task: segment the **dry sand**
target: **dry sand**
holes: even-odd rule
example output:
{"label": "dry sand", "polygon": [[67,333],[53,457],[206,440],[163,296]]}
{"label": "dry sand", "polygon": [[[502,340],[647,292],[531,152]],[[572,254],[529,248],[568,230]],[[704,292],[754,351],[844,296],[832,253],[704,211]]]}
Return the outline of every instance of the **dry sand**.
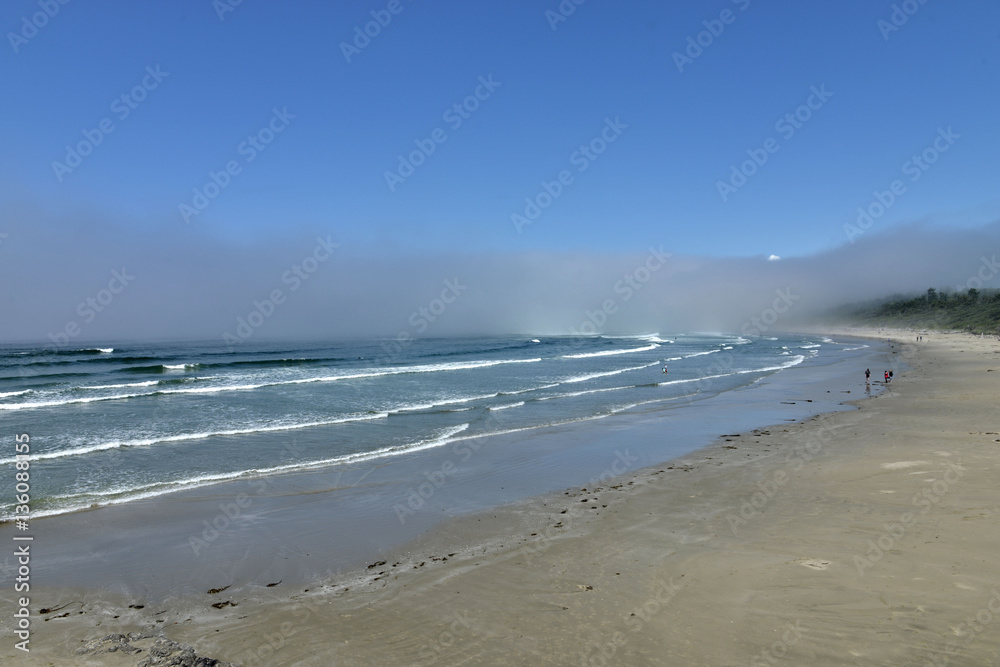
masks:
{"label": "dry sand", "polygon": [[[1000,487],[1000,342],[958,334],[928,334],[915,346],[916,334],[896,332],[896,354],[910,365],[879,398],[858,401],[859,409],[724,437],[715,444],[672,463],[609,479],[605,485],[541,497],[493,512],[452,520],[396,555],[361,572],[296,590],[280,584],[249,596],[228,597],[224,591],[174,603],[167,609],[128,609],[127,602],[65,591],[45,605],[69,604],[35,623],[30,655],[14,651],[8,614],[4,614],[2,664],[135,665],[145,654],[72,655],[84,641],[112,632],[153,631],[197,648],[199,654],[250,665],[486,665],[509,664],[610,665],[1000,665]],[[838,333],[889,336],[857,330]]]}

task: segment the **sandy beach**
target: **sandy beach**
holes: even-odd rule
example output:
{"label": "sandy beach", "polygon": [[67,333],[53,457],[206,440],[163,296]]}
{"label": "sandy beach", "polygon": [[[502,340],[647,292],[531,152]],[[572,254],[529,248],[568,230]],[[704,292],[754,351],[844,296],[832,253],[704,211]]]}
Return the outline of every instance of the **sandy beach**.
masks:
{"label": "sandy beach", "polygon": [[879,397],[856,401],[857,409],[723,436],[711,446],[660,466],[619,474],[613,466],[600,484],[527,499],[494,511],[451,519],[367,567],[300,587],[278,582],[249,591],[216,591],[174,600],[164,609],[135,605],[112,594],[81,590],[44,591],[31,601],[34,621],[30,654],[14,649],[12,592],[4,592],[0,660],[7,665],[135,665],[147,657],[152,639],[136,639],[137,653],[75,653],[88,641],[115,632],[161,633],[210,657],[245,665],[467,665],[471,664],[646,665],[971,665],[1000,664],[1000,570],[997,566],[1000,499],[994,473],[1000,452],[1000,342],[961,334],[917,333],[844,330],[841,335],[893,338],[895,379]]}

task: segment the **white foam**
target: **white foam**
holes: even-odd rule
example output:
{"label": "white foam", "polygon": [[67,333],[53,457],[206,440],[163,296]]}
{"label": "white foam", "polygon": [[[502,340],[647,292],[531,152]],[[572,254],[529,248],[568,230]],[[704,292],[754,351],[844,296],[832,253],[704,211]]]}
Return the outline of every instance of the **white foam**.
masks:
{"label": "white foam", "polygon": [[113,352],[115,348],[97,348],[100,353],[105,354],[109,354]]}
{"label": "white foam", "polygon": [[489,410],[494,411],[499,411],[522,406],[526,403],[523,401],[513,403],[494,406],[489,407]]}
{"label": "white foam", "polygon": [[720,352],[720,350],[716,349],[707,351],[694,353],[686,355],[682,358],[688,358],[707,355],[715,353]]}
{"label": "white foam", "polygon": [[808,344],[810,345],[805,345],[799,346],[801,350],[802,349],[812,349],[821,347],[821,345],[819,344]]}
{"label": "white foam", "polygon": [[778,371],[787,369],[803,362],[806,358],[802,355],[798,355],[778,366],[773,366],[735,371],[728,373],[678,380],[672,380],[658,383],[659,386],[697,382],[704,380],[715,379],[736,375]]}
{"label": "white foam", "polygon": [[671,339],[668,339],[660,337],[659,334],[650,334],[646,335],[642,335],[637,337],[639,339],[648,341],[654,343],[673,344],[675,341]]}
{"label": "white foam", "polygon": [[413,373],[444,372],[484,368],[506,364],[536,363],[542,361],[541,357],[530,359],[494,360],[487,360],[463,362],[453,362],[410,366],[392,367],[384,370],[374,369],[365,369],[361,372],[284,381],[270,382],[259,386],[273,386],[317,382],[327,382]]}
{"label": "white foam", "polygon": [[652,333],[644,333],[642,334],[635,334],[615,335],[603,334],[599,336],[600,338],[613,339],[647,340],[658,336],[658,334]]}
{"label": "white foam", "polygon": [[599,335],[600,338],[610,339],[633,340],[644,341],[656,343],[674,343],[674,340],[662,338],[657,334],[634,334],[632,335]]}
{"label": "white foam", "polygon": [[657,383],[657,386],[665,386],[677,384],[682,384],[694,382],[698,382],[704,380],[728,377],[736,374],[734,371],[733,373],[729,373],[706,376],[677,380],[673,380]]}
{"label": "white foam", "polygon": [[180,389],[162,389],[150,394],[162,394],[166,395],[173,394],[191,394],[214,393],[225,391],[242,391],[251,390],[267,386],[270,384],[246,384],[244,385],[221,385],[205,387],[199,387]]}
{"label": "white foam", "polygon": [[553,399],[574,397],[596,393],[600,393],[635,388],[635,385],[624,386],[586,390],[577,392],[563,393],[540,398],[537,400],[548,400]]}
{"label": "white foam", "polygon": [[27,389],[23,390],[8,392],[0,392],[0,399],[5,398],[21,395],[28,393],[33,390]]}
{"label": "white foam", "polygon": [[495,398],[500,395],[500,392],[492,392],[494,393],[481,395],[454,397],[435,402],[435,405],[445,405],[457,403],[465,403],[475,401],[485,400]]}
{"label": "white foam", "polygon": [[675,341],[662,338],[657,334],[634,334],[632,335],[601,335],[597,337],[608,339],[621,340],[630,340],[663,343],[672,343]]}
{"label": "white foam", "polygon": [[537,391],[557,387],[561,383],[552,383],[554,384],[549,384],[538,387],[532,387],[520,390],[500,392],[498,395],[502,394],[505,395],[515,395]]}
{"label": "white foam", "polygon": [[[283,423],[258,426],[240,429],[230,429],[163,436],[121,441],[114,441],[69,449],[30,455],[29,460],[43,460],[79,456],[112,449],[132,447],[144,447],[160,443],[174,443],[215,437],[243,435],[298,429],[380,419],[388,417],[388,412],[366,414],[356,414],[334,419],[300,423]],[[0,465],[15,462],[16,458],[0,459]]]}
{"label": "white foam", "polygon": [[806,357],[802,355],[797,355],[778,366],[773,366],[756,369],[750,369],[737,371],[738,374],[743,374],[775,371],[784,370],[802,363]]}
{"label": "white foam", "polygon": [[647,400],[629,404],[611,409],[609,413],[615,414],[644,405],[656,403],[661,403],[675,401],[683,398],[687,398],[696,395],[696,393],[686,394],[679,396],[665,397]]}
{"label": "white foam", "polygon": [[0,404],[0,410],[16,410],[58,406],[70,404],[87,403],[101,401],[113,400],[151,395],[150,391],[145,393],[137,393],[87,398],[56,400],[27,402],[10,404]]}
{"label": "white foam", "polygon": [[608,350],[596,352],[567,355],[563,355],[562,358],[573,359],[597,357],[617,355],[641,352],[655,349],[660,346],[657,344],[653,344],[639,348],[633,348],[621,350]]}
{"label": "white foam", "polygon": [[428,410],[436,407],[440,404],[434,403],[424,403],[422,404],[411,404],[396,408],[391,411],[390,414],[396,414],[408,412]]}
{"label": "white foam", "polygon": [[[344,455],[323,460],[286,464],[277,466],[198,476],[175,481],[146,484],[134,487],[119,487],[104,493],[126,494],[121,497],[94,502],[92,494],[79,494],[92,498],[80,504],[58,509],[39,511],[32,514],[36,517],[47,516],[75,511],[91,507],[95,504],[111,505],[145,499],[241,478],[256,478],[274,474],[306,470],[333,465],[355,463],[384,457],[400,455],[440,446],[453,440],[455,435],[467,429],[468,423],[444,429],[431,438],[406,445],[383,448],[375,451]],[[62,496],[67,499],[77,496]]]}
{"label": "white foam", "polygon": [[860,345],[862,346],[848,348],[844,348],[843,351],[855,351],[865,349],[870,347],[867,345]]}
{"label": "white foam", "polygon": [[562,380],[561,383],[573,383],[585,381],[602,377],[610,376],[632,371],[641,370],[653,366],[657,366],[661,362],[657,361],[649,364],[610,371],[593,373],[569,378]]}
{"label": "white foam", "polygon": [[457,397],[449,399],[444,399],[428,403],[406,405],[394,408],[390,414],[393,414],[401,412],[418,411],[426,410],[446,405],[492,399],[501,396],[499,392],[489,394],[472,396]]}
{"label": "white foam", "polygon": [[78,387],[78,389],[85,390],[99,390],[121,388],[152,386],[158,384],[159,381],[151,381],[119,384],[101,385],[91,385]]}
{"label": "white foam", "polygon": [[341,375],[263,382],[251,384],[233,384],[181,389],[160,389],[149,392],[118,394],[110,396],[41,401],[7,404],[0,404],[0,410],[16,410],[58,406],[99,401],[114,400],[156,395],[189,394],[204,394],[231,391],[245,391],[268,387],[320,382],[329,382],[412,373],[420,373],[465,370],[483,368],[504,364],[539,363],[541,358],[531,359],[499,360],[489,360],[425,365],[406,367],[395,367],[385,370],[370,369],[369,371]]}
{"label": "white foam", "polygon": [[468,440],[520,433],[533,430],[562,426],[570,424],[601,419],[610,416],[610,413],[602,413],[560,421],[552,422],[490,432],[473,435],[467,435],[450,438],[450,442],[457,442]]}

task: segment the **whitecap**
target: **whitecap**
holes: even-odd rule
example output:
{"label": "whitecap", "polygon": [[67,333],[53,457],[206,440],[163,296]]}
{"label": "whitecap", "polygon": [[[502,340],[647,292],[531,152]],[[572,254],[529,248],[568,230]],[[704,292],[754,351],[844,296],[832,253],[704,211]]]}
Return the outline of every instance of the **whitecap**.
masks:
{"label": "whitecap", "polygon": [[562,358],[573,359],[607,356],[626,354],[647,351],[655,349],[660,346],[657,344],[652,344],[644,347],[624,349],[620,350],[608,350],[596,352],[584,353],[568,355],[563,355]]}
{"label": "whitecap", "polygon": [[23,390],[7,392],[0,392],[0,399],[5,398],[21,395],[28,393],[33,390],[27,389]]}
{"label": "whitecap", "polygon": [[[29,460],[44,460],[77,456],[114,449],[134,447],[146,447],[160,443],[184,442],[209,438],[295,430],[307,428],[381,419],[388,417],[388,412],[354,414],[332,419],[297,423],[281,423],[265,424],[239,429],[223,429],[211,431],[139,438],[128,440],[119,440],[60,450],[31,454]],[[0,459],[0,465],[15,462],[16,458]]]}
{"label": "whitecap", "polygon": [[506,410],[507,409],[519,407],[525,405],[524,401],[514,403],[498,405],[489,407],[489,410],[494,411]]}
{"label": "whitecap", "polygon": [[654,366],[658,366],[660,362],[657,361],[652,363],[639,366],[631,367],[610,371],[593,373],[569,378],[562,380],[562,383],[573,383],[585,381],[602,377],[610,376],[632,371],[640,370]]}

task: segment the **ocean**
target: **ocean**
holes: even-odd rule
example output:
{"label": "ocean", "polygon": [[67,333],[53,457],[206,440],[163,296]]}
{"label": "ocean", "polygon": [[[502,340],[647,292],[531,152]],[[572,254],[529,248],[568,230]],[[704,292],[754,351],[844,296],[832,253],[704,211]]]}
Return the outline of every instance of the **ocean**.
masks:
{"label": "ocean", "polygon": [[[30,434],[32,517],[60,514],[95,506],[124,503],[222,482],[366,462],[388,462],[394,457],[494,434],[516,434],[546,427],[608,418],[622,413],[684,410],[717,395],[744,389],[798,364],[832,364],[868,347],[858,342],[837,342],[821,336],[770,336],[750,339],[730,334],[690,334],[580,337],[518,336],[423,339],[404,341],[376,339],[315,343],[248,342],[233,351],[220,343],[118,344],[75,349],[8,345],[0,347],[0,419],[9,446],[0,455],[0,474],[14,480],[14,434]],[[15,508],[5,504],[0,519],[11,520]]]}

